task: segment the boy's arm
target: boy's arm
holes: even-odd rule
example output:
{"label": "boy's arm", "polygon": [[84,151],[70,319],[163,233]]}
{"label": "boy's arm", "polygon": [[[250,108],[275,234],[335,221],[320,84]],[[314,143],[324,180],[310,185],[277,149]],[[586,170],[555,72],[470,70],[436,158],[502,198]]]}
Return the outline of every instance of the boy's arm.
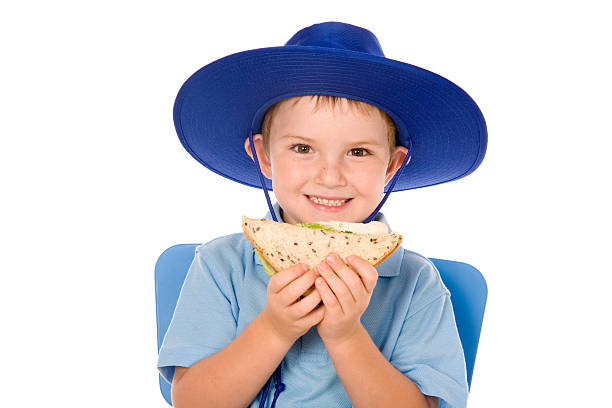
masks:
{"label": "boy's arm", "polygon": [[285,340],[278,338],[268,326],[262,315],[258,315],[245,329],[242,333],[223,349],[214,354],[195,363],[189,368],[177,367],[171,388],[173,407],[180,408],[217,407],[223,400],[223,407],[246,407],[253,401],[261,389],[280,363],[292,345]]}
{"label": "boy's arm", "polygon": [[438,406],[437,398],[427,398],[411,380],[398,370],[385,358],[371,339],[366,329],[361,326],[357,334],[343,343],[335,345],[326,345],[327,350],[350,400],[354,407],[416,407],[429,408]]}

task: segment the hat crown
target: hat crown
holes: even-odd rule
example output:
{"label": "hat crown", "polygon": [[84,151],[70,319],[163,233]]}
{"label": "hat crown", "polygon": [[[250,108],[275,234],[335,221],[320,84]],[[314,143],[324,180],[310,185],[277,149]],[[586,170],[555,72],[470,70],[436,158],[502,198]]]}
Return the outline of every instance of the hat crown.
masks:
{"label": "hat crown", "polygon": [[345,23],[337,22],[326,22],[313,25],[302,29],[295,34],[285,45],[306,46],[316,46],[354,51],[384,57],[384,54],[376,36],[368,30],[360,27]]}

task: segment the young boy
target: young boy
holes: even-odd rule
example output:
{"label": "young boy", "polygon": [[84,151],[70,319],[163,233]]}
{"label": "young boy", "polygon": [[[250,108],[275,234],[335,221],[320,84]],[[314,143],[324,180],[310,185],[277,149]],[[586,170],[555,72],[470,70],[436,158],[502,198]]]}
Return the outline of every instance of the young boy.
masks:
{"label": "young boy", "polygon": [[[345,261],[329,257],[312,271],[299,264],[268,277],[247,238],[241,233],[218,238],[198,247],[159,353],[158,367],[163,377],[171,383],[174,406],[270,407],[350,407],[465,407],[467,398],[465,364],[449,294],[429,259],[400,247],[376,269],[356,254]],[[469,96],[447,80],[413,66],[386,59],[372,32],[343,23],[322,23],[300,30],[285,46],[242,52],[214,62],[197,72],[183,86],[175,104],[175,121],[181,142],[196,159],[218,174],[254,187],[260,181],[271,209],[265,218],[290,223],[336,220],[350,222],[389,221],[379,212],[386,184],[391,183],[386,193],[450,181],[472,173],[482,160],[487,143],[483,117]],[[264,385],[274,373],[276,387],[273,398]],[[266,191],[272,186],[278,202],[272,206]],[[316,290],[300,301],[299,296],[315,283]]]}

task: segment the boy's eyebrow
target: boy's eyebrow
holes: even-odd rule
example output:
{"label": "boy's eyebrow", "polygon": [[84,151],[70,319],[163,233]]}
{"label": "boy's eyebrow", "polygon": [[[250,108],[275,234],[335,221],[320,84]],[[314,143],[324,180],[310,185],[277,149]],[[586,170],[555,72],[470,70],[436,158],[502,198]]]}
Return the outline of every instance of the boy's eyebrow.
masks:
{"label": "boy's eyebrow", "polygon": [[[282,135],[281,139],[298,139],[306,141],[311,143],[315,141],[314,140],[303,136],[290,134],[287,134],[283,136]],[[377,146],[381,144],[379,143],[374,140],[366,140],[364,141],[360,141],[350,142],[350,144],[355,145],[366,145],[368,144]]]}
{"label": "boy's eyebrow", "polygon": [[291,139],[291,138],[304,140],[310,142],[314,141],[313,140],[309,138],[297,135],[289,134],[287,134],[283,136],[282,135],[281,139]]}

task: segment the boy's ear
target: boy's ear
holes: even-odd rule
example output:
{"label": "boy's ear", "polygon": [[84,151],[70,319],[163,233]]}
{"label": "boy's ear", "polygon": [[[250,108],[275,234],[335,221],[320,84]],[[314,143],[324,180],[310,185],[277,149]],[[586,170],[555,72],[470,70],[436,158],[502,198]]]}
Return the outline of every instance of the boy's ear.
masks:
{"label": "boy's ear", "polygon": [[[400,167],[405,157],[408,153],[408,149],[403,146],[397,146],[395,149],[393,154],[390,159],[390,163],[389,163],[385,178],[385,186],[390,182],[392,178]],[[410,157],[406,165],[407,166],[411,159]]]}
{"label": "boy's ear", "polygon": [[[262,174],[267,178],[271,180],[271,164],[269,159],[265,153],[263,143],[263,138],[262,134],[253,134],[253,142],[257,155],[257,157]],[[244,143],[245,151],[253,161],[255,160],[252,153],[249,138],[247,137]]]}

